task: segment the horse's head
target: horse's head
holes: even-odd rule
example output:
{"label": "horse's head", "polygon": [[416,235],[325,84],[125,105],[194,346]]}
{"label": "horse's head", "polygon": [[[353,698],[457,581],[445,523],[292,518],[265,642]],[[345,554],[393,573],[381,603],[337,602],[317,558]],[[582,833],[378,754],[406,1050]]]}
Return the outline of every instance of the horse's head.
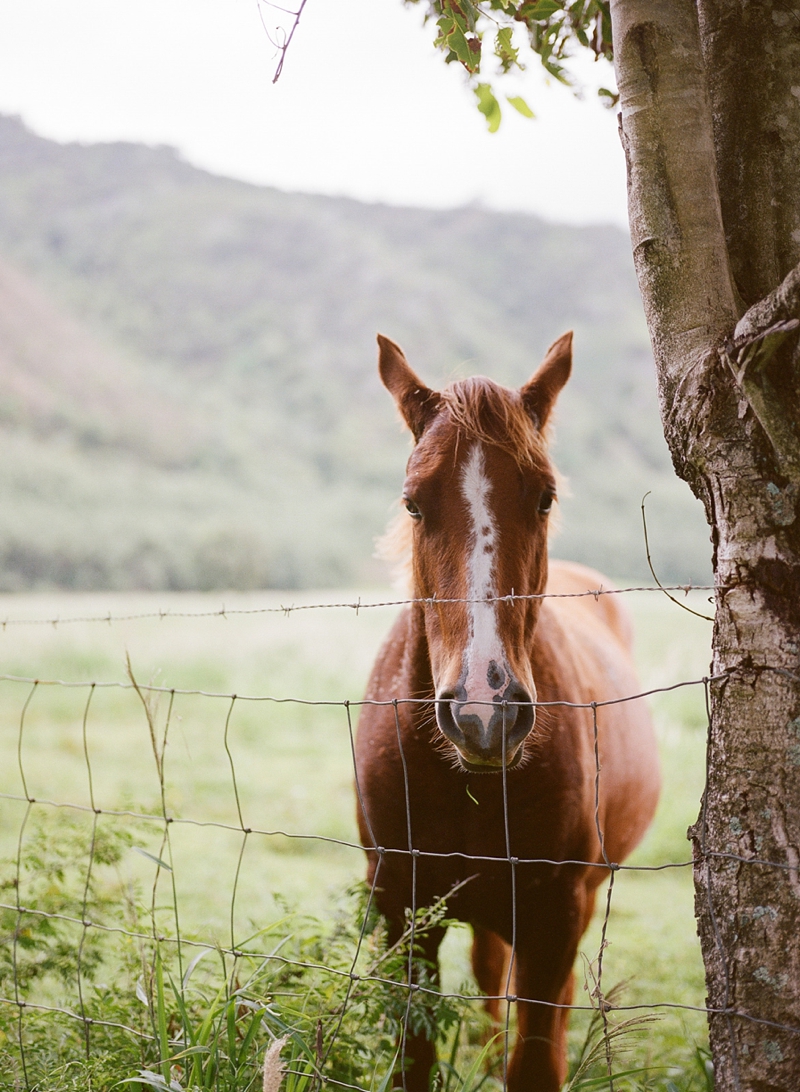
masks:
{"label": "horse's head", "polygon": [[408,464],[402,499],[413,524],[412,566],[415,597],[429,601],[422,608],[435,692],[437,727],[455,747],[462,768],[488,773],[517,765],[523,754],[523,742],[534,726],[536,693],[529,658],[541,600],[527,597],[543,593],[547,577],[547,524],[555,493],[555,475],[547,456],[543,432],[556,398],[571,373],[571,333],[553,343],[537,373],[517,392],[480,377],[456,382],[440,393],[428,389],[413,372],[397,344],[379,336],[381,377],[417,441]]}

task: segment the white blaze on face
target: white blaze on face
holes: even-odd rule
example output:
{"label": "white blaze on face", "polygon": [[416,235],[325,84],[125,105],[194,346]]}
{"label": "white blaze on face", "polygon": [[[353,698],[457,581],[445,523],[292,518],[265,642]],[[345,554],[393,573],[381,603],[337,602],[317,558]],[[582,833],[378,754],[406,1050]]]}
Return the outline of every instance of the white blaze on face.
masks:
{"label": "white blaze on face", "polygon": [[[494,696],[503,689],[507,681],[505,658],[497,627],[497,602],[485,602],[496,595],[495,573],[498,538],[497,528],[489,503],[491,485],[486,475],[482,446],[476,442],[470,453],[462,474],[461,489],[469,509],[471,550],[468,557],[469,643],[466,652],[466,677],[463,684],[468,698],[474,701],[491,703]],[[461,707],[488,725],[493,711],[490,704]]]}

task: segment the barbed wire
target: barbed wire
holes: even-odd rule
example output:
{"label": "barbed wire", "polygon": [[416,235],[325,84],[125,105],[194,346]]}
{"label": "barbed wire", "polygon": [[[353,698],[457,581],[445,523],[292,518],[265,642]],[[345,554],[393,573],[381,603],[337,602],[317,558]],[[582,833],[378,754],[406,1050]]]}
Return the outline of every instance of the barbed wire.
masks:
{"label": "barbed wire", "polygon": [[693,592],[711,591],[716,593],[730,589],[727,585],[685,585],[651,585],[610,588],[599,587],[581,592],[547,592],[532,594],[512,594],[495,597],[469,598],[417,597],[364,601],[359,597],[354,601],[299,603],[265,607],[231,608],[223,606],[216,610],[184,611],[164,609],[115,615],[110,611],[105,614],[60,617],[28,618],[21,617],[0,619],[0,629],[21,626],[42,626],[56,628],[61,625],[84,624],[113,624],[133,621],[154,620],[216,618],[226,619],[239,616],[278,615],[290,616],[295,613],[313,610],[351,610],[357,614],[364,610],[392,608],[417,605],[435,605],[487,603],[510,603],[551,599],[598,598],[603,596],[650,592],[662,594],[669,592],[681,592],[687,596]]}
{"label": "barbed wire", "polygon": [[[387,699],[307,699],[269,695],[251,695],[220,691],[211,691],[127,682],[119,680],[83,680],[73,681],[0,674],[0,682],[20,683],[38,687],[61,687],[69,689],[81,689],[89,687],[99,689],[116,689],[170,695],[195,696],[235,701],[333,708],[359,708],[367,706],[392,707],[396,705],[424,706],[438,704],[435,697]],[[706,679],[711,682],[731,678],[730,671],[719,674],[652,688],[622,697],[595,702],[573,702],[565,700],[515,702],[510,700],[503,703],[508,707],[554,708],[559,707],[579,709],[601,708],[625,703],[693,686],[702,686]],[[495,707],[493,702],[475,699],[469,705]],[[753,671],[752,665],[748,665],[747,671]]]}
{"label": "barbed wire", "polygon": [[[601,772],[597,709],[693,687],[703,688],[711,747],[709,688],[731,677],[731,672],[686,680],[603,701],[503,703],[509,708],[532,704],[542,708],[564,707],[591,711],[594,754],[594,820],[600,851],[600,860],[516,857],[511,850],[506,766],[502,767],[505,853],[498,855],[432,851],[414,845],[409,773],[397,713],[402,706],[435,705],[435,698],[400,697],[387,700],[319,700],[258,694],[242,694],[137,683],[131,671],[129,681],[101,680],[75,681],[0,674],[0,683],[28,688],[18,719],[16,756],[22,792],[1,791],[0,799],[24,805],[15,858],[15,899],[0,902],[0,909],[15,916],[12,950],[13,997],[0,996],[0,1004],[17,1010],[17,1048],[25,1088],[34,1088],[25,1046],[26,1012],[52,1013],[77,1022],[82,1029],[86,1058],[91,1057],[93,1029],[107,1027],[163,1050],[164,1042],[155,1025],[148,1031],[91,1015],[84,992],[86,945],[94,932],[175,949],[181,980],[184,972],[184,951],[213,951],[232,962],[227,978],[232,991],[241,960],[266,960],[298,970],[327,974],[345,983],[344,998],[334,1014],[332,1031],[314,1063],[321,1079],[333,1052],[358,983],[374,984],[400,991],[405,997],[399,1053],[402,1066],[416,997],[472,1003],[493,1000],[503,1005],[503,1085],[507,1081],[514,1006],[525,1004],[601,1015],[608,1087],[614,1092],[614,1054],[609,1014],[675,1010],[721,1017],[727,1022],[735,1058],[735,1020],[747,1021],[797,1036],[799,1028],[734,1008],[728,986],[720,1006],[703,1006],[665,999],[627,1005],[609,1001],[603,983],[603,957],[607,942],[617,873],[694,868],[705,869],[710,912],[719,954],[724,966],[725,952],[713,909],[712,862],[719,860],[796,872],[792,863],[714,849],[709,845],[705,804],[700,818],[700,850],[689,860],[629,865],[608,859],[600,809]],[[347,968],[265,951],[237,942],[236,905],[243,862],[249,839],[281,837],[364,852],[362,843],[316,832],[302,833],[247,824],[229,732],[233,712],[240,701],[341,710],[345,716],[357,797],[370,834],[366,845],[378,859]],[[428,858],[508,865],[512,912],[510,958],[503,991],[496,994],[445,991],[418,980],[415,955],[421,907],[417,906],[416,862]],[[528,865],[571,866],[602,869],[610,874],[602,917],[596,975],[588,1004],[567,1004],[514,994],[513,968],[517,955],[517,869]],[[237,823],[177,814],[168,798],[165,762],[174,701],[184,696],[226,700],[222,751],[229,770]],[[133,692],[140,701],[154,758],[159,810],[101,806],[96,793],[88,725],[97,691],[111,689]],[[152,928],[148,931],[92,919],[88,913],[90,889],[98,855],[98,822],[102,817],[130,818],[161,828],[161,844],[156,855],[146,854],[156,864],[148,913]],[[220,830],[241,835],[229,906],[229,943],[224,945],[187,935],[180,924],[180,902],[171,832],[181,825]],[[91,816],[91,831],[79,914],[45,910],[23,898],[22,867],[26,834],[34,809],[68,809]],[[87,777],[88,804],[45,798],[29,791],[24,743],[30,732],[34,699],[46,688],[86,689],[87,695],[80,721],[82,755]],[[403,775],[407,846],[379,846],[372,831],[356,768],[352,709],[380,706],[393,708]],[[359,971],[383,860],[396,854],[410,858],[412,899],[404,979]],[[63,923],[80,930],[77,945],[77,1009],[26,996],[20,961],[23,924],[28,918]],[[112,623],[137,620],[221,617],[291,613],[297,610],[364,609],[475,600],[411,599],[363,603],[359,601],[210,611],[165,611],[55,619],[8,619],[1,625],[54,625],[82,622]],[[163,909],[156,900],[165,872],[171,889],[166,905],[173,920],[170,929],[158,925]],[[560,599],[644,591],[665,591],[659,586],[557,594]],[[167,695],[168,708],[161,728],[150,703],[151,696]],[[367,1088],[324,1074],[326,1083],[367,1092]],[[500,596],[494,602],[516,602],[548,596]],[[681,586],[671,591],[714,591],[720,588]],[[166,1045],[177,1054],[182,1042],[173,1035]]]}

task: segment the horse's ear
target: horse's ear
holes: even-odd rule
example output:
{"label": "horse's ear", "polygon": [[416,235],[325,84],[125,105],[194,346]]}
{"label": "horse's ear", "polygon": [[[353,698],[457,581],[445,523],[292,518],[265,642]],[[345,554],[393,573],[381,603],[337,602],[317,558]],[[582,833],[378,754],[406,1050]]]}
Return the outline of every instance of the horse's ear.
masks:
{"label": "horse's ear", "polygon": [[414,435],[415,440],[419,440],[424,430],[438,409],[441,395],[425,386],[410,367],[400,347],[389,339],[379,334],[377,338],[379,349],[379,372],[382,381],[393,397],[404,419]]}
{"label": "horse's ear", "polygon": [[564,334],[551,345],[547,352],[544,360],[535,374],[520,390],[524,406],[540,430],[544,428],[550,415],[558,395],[570,376],[572,364],[572,343],[573,335],[571,331]]}

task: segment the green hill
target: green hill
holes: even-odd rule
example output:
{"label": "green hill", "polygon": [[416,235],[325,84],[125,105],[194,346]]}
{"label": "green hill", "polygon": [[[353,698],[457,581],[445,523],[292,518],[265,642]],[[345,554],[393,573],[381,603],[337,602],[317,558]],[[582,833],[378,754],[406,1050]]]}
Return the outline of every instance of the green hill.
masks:
{"label": "green hill", "polygon": [[210,175],[183,162],[169,149],[126,144],[60,145],[31,134],[18,119],[0,117],[0,504],[0,588],[39,586],[189,588],[320,585],[381,579],[371,546],[398,494],[408,445],[375,371],[375,333],[379,330],[401,342],[414,366],[432,385],[474,370],[515,385],[528,378],[549,341],[569,327],[576,329],[575,373],[559,407],[556,459],[569,481],[556,552],[626,576],[646,576],[638,502],[647,489],[654,560],[667,580],[706,580],[709,550],[705,526],[695,500],[672,473],[658,420],[649,348],[625,234],[611,227],[567,227],[471,207],[449,211],[405,209],[276,191]]}

